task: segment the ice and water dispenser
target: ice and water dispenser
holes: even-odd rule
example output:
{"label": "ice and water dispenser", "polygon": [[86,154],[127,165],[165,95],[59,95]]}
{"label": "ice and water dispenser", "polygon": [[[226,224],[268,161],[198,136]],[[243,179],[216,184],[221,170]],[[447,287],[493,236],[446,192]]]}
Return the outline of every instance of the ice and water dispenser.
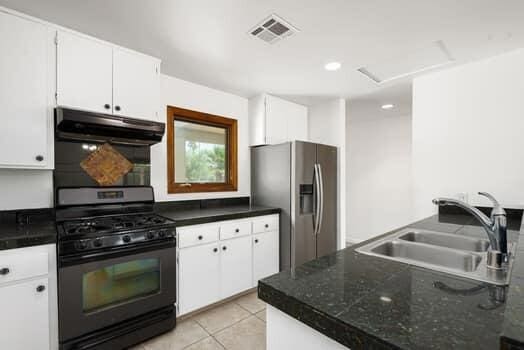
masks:
{"label": "ice and water dispenser", "polygon": [[314,210],[314,197],[313,184],[300,184],[300,215],[302,215],[313,214]]}

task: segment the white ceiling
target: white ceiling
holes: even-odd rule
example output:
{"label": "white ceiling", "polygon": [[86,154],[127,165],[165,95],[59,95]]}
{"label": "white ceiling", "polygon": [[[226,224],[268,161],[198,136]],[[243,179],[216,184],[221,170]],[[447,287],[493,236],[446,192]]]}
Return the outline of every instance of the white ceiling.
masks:
{"label": "white ceiling", "polygon": [[[307,95],[307,100],[333,97],[356,98],[360,96],[396,90],[392,87],[400,82],[399,91],[411,91],[405,88],[408,78],[378,86],[361,75],[356,69],[412,53],[442,39],[458,64],[490,56],[524,46],[524,1],[520,0],[331,0],[327,1],[309,0],[103,0],[0,0],[1,5],[140,51],[159,57],[163,60],[162,70],[166,74],[248,97],[260,92],[267,92],[299,99]],[[276,13],[298,28],[300,32],[273,45],[268,44],[247,34],[254,25],[272,13]],[[324,64],[333,60],[342,62],[342,69],[336,72],[328,72],[323,69]]]}

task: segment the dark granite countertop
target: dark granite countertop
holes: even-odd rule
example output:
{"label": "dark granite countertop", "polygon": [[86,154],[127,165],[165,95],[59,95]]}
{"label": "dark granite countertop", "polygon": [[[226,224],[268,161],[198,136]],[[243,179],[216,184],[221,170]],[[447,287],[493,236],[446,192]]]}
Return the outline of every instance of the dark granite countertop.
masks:
{"label": "dark granite countertop", "polygon": [[[277,208],[257,207],[249,205],[249,197],[236,197],[238,198],[182,201],[170,202],[159,202],[155,204],[155,210],[158,214],[169,218],[175,221],[177,226],[181,226],[244,218],[263,215],[278,214],[281,210]],[[54,211],[50,209],[31,209],[33,210],[0,211],[0,250],[18,248],[46,244],[56,243],[57,235],[54,217]]]}
{"label": "dark granite countertop", "polygon": [[254,206],[244,203],[235,203],[231,205],[204,207],[199,206],[197,207],[184,205],[183,203],[169,202],[164,203],[157,203],[156,210],[158,214],[174,220],[177,227],[190,225],[201,224],[219,221],[239,219],[249,217],[274,214],[278,214],[281,210],[278,208],[273,208]]}
{"label": "dark granite countertop", "polygon": [[56,243],[57,237],[53,211],[49,209],[40,209],[36,210],[10,211],[0,212],[0,250],[12,249],[39,245]]}
{"label": "dark granite countertop", "polygon": [[[259,297],[271,305],[351,349],[498,349],[502,347],[509,349],[520,349],[519,345],[524,344],[524,239],[520,240],[509,287],[499,287],[414,266],[357,253],[356,248],[378,238],[373,239],[304,264],[293,271],[285,271],[260,281],[258,288]],[[408,225],[412,227],[482,237],[486,237],[483,229],[477,225],[471,216],[459,214],[442,214]],[[521,224],[521,217],[509,220],[509,240],[518,241]]]}

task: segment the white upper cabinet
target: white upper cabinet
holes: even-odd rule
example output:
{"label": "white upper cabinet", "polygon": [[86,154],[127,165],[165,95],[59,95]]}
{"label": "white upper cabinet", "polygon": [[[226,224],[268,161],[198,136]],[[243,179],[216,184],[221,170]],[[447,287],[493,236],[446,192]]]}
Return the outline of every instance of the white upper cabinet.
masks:
{"label": "white upper cabinet", "polygon": [[64,31],[59,31],[57,38],[57,105],[96,112],[150,120],[157,120],[160,89],[160,61],[155,58],[114,46],[104,42],[77,34]]}
{"label": "white upper cabinet", "polygon": [[269,144],[276,144],[289,141],[298,140],[308,141],[308,112],[307,107],[274,96],[263,94],[250,99],[249,103],[250,133],[250,146]]}
{"label": "white upper cabinet", "polygon": [[49,159],[49,152],[51,111],[50,103],[51,99],[50,59],[52,59],[53,41],[52,33],[42,24],[0,12],[0,101],[2,126],[0,130],[0,167],[21,168],[45,168],[53,163]]}
{"label": "white upper cabinet", "polygon": [[115,48],[113,52],[113,87],[114,91],[113,100],[113,113],[117,115],[157,120],[157,115],[159,103],[160,87],[159,73],[160,67],[160,61],[147,56],[121,49]]}
{"label": "white upper cabinet", "polygon": [[112,105],[112,47],[86,37],[67,32],[59,31],[57,38],[57,105],[103,113],[111,113]]}

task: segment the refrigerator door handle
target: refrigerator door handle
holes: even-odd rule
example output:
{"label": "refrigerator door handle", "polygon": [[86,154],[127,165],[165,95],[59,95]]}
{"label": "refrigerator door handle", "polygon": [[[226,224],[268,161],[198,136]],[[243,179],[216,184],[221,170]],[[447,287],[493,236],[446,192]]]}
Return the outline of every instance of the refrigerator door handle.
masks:
{"label": "refrigerator door handle", "polygon": [[318,164],[314,164],[314,177],[315,187],[314,191],[315,195],[315,210],[313,223],[314,227],[314,234],[317,235],[319,230],[320,211],[321,205],[321,196],[320,179],[320,175],[318,169]]}
{"label": "refrigerator door handle", "polygon": [[319,215],[317,221],[318,222],[317,227],[317,234],[319,234],[321,230],[322,226],[323,217],[324,205],[324,191],[323,182],[324,184],[323,178],[322,169],[320,164],[317,164],[319,179],[320,199],[319,203],[320,201]]}

